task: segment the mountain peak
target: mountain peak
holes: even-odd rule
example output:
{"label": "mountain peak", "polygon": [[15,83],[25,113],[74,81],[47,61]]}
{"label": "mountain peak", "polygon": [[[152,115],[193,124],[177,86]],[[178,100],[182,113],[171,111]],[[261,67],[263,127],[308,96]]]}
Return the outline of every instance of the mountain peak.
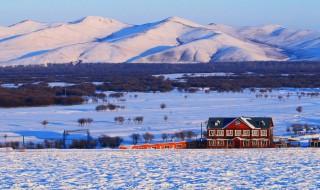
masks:
{"label": "mountain peak", "polygon": [[100,23],[112,23],[119,22],[113,19],[97,16],[88,16],[86,17],[79,19],[81,20],[77,20],[69,23],[73,24],[84,23],[90,23],[88,24],[93,23],[93,24]]}
{"label": "mountain peak", "polygon": [[268,31],[272,31],[284,28],[282,25],[276,24],[268,24],[270,25],[265,25],[261,27],[263,29]]}
{"label": "mountain peak", "polygon": [[181,17],[175,16],[171,16],[173,17],[169,17],[162,21],[163,22],[172,22],[181,24],[193,27],[201,27],[201,25],[187,19]]}
{"label": "mountain peak", "polygon": [[9,27],[13,27],[21,25],[27,25],[25,26],[30,25],[39,25],[43,23],[41,23],[33,20],[27,19],[22,21],[21,21],[15,24],[9,26]]}

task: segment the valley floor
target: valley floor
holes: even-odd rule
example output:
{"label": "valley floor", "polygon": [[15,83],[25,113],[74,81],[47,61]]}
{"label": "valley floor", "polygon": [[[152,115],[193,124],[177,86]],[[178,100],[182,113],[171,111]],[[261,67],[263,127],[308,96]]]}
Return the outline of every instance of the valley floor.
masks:
{"label": "valley floor", "polygon": [[163,151],[151,150],[142,151],[100,150],[40,150],[21,152],[0,152],[0,189],[267,189],[320,189],[320,168],[319,161],[320,149],[298,149],[253,149],[205,150],[167,150]]}
{"label": "valley floor", "polygon": [[[212,92],[208,94],[202,91],[194,93],[184,93],[175,91],[166,93],[127,93],[122,99],[108,98],[109,102],[126,107],[116,111],[96,112],[95,107],[102,103],[91,103],[73,106],[57,106],[26,108],[20,108],[0,109],[0,142],[4,141],[3,135],[24,135],[27,142],[32,140],[50,138],[62,139],[63,130],[72,130],[82,128],[88,128],[92,136],[97,137],[103,134],[113,136],[120,136],[125,138],[125,144],[131,144],[131,138],[128,137],[133,133],[141,133],[150,132],[156,135],[156,140],[161,140],[161,133],[172,133],[183,130],[194,130],[200,137],[200,125],[210,117],[258,116],[269,117],[273,117],[275,124],[275,135],[287,135],[286,128],[294,123],[319,125],[320,123],[318,108],[320,104],[317,97],[312,97],[306,96],[298,98],[296,92],[308,92],[308,89],[284,89],[282,90],[274,90],[268,94],[267,98],[263,97],[257,98],[256,96],[260,92],[251,92],[247,90],[242,93],[222,93]],[[95,121],[88,126],[80,127],[77,121],[80,118],[91,118]],[[136,124],[127,118],[132,119],[137,116],[143,116],[144,120],[142,124]],[[122,115],[127,120],[121,125],[115,123],[114,118]],[[303,112],[299,114],[295,109],[299,106],[303,106]],[[45,127],[40,123],[44,120],[48,120],[49,124]],[[159,107],[162,103],[166,104],[166,108],[162,109]],[[7,138],[6,141],[12,141],[16,139]],[[319,89],[312,89],[312,91],[319,91]],[[284,98],[279,100],[279,95]],[[168,120],[163,120],[166,115]],[[21,141],[21,137],[15,140]],[[291,97],[286,97],[289,93]]]}

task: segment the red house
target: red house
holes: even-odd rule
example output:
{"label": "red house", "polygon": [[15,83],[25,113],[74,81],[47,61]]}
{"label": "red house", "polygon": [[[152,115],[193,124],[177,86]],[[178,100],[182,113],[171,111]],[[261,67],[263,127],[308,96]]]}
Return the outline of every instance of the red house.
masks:
{"label": "red house", "polygon": [[272,118],[260,117],[238,117],[234,118],[209,118],[207,128],[207,138],[208,148],[267,148],[274,147],[273,142],[273,127],[274,127]]}

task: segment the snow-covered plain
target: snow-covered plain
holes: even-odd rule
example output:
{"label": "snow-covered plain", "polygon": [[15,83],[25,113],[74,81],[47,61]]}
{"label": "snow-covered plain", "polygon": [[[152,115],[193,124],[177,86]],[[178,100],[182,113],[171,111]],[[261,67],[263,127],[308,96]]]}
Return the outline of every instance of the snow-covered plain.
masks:
{"label": "snow-covered plain", "polygon": [[0,189],[126,189],[320,189],[320,149],[302,149],[253,149],[241,150],[237,149],[229,150],[167,150],[163,151],[151,150],[142,151],[126,150],[52,150],[0,153]]}
{"label": "snow-covered plain", "polygon": [[[210,117],[219,116],[225,117],[236,116],[258,116],[273,117],[275,124],[275,135],[286,135],[286,128],[294,123],[320,124],[320,115],[319,108],[320,104],[319,97],[306,97],[298,98],[296,92],[303,91],[307,92],[314,91],[320,91],[319,89],[280,89],[268,94],[268,98],[257,98],[255,93],[247,90],[242,93],[219,93],[215,92],[207,93],[201,91],[194,93],[186,93],[175,91],[164,93],[128,93],[122,98],[118,99],[112,98],[108,98],[109,102],[126,107],[115,111],[97,112],[95,109],[97,105],[102,104],[93,102],[80,105],[70,106],[53,106],[45,107],[0,109],[0,130],[1,134],[8,132],[18,135],[24,135],[30,138],[60,138],[64,129],[69,130],[83,128],[89,128],[92,135],[96,137],[104,134],[112,136],[118,135],[126,138],[125,143],[131,143],[129,136],[133,133],[139,133],[152,132],[159,138],[162,132],[171,133],[183,130],[192,130],[200,134],[200,125]],[[91,118],[95,121],[90,125],[85,127],[80,127],[76,121],[80,118]],[[140,125],[128,120],[128,117],[132,119],[138,116],[144,116],[144,122]],[[121,125],[115,123],[114,118],[118,116],[123,116],[127,120]],[[299,105],[303,107],[303,112],[299,115],[296,109]],[[50,121],[47,126],[42,126],[40,122],[44,120]],[[159,109],[162,103],[166,104],[166,109]],[[163,120],[165,116],[169,117],[167,121]],[[282,101],[277,97],[282,94]],[[286,97],[289,92],[290,97]]]}

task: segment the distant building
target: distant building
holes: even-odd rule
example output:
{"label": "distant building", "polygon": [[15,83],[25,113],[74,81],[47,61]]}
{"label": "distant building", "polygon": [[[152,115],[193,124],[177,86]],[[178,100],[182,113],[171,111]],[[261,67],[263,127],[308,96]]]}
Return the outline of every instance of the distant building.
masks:
{"label": "distant building", "polygon": [[163,143],[147,144],[143,144],[128,146],[120,146],[120,149],[186,149],[188,145],[187,146],[187,142],[183,141],[181,142],[169,142]]}
{"label": "distant building", "polygon": [[310,147],[320,147],[320,139],[316,138],[314,138],[310,140]]}
{"label": "distant building", "polygon": [[262,117],[244,117],[224,118],[209,118],[207,128],[207,144],[208,148],[267,148],[274,147],[273,138],[273,128],[274,126],[272,118]]}

